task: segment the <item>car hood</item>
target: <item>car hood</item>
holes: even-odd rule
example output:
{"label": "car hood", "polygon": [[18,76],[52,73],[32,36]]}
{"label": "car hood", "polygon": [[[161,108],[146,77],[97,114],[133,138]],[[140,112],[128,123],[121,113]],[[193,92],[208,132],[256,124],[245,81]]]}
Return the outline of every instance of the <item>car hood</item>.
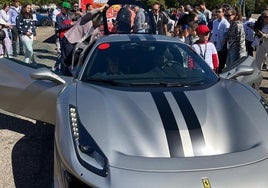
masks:
{"label": "car hood", "polygon": [[[181,88],[153,88],[146,91],[140,88],[129,90],[125,88],[115,88],[85,84],[78,84],[77,89],[77,110],[81,123],[96,142],[108,159],[111,166],[133,169],[153,169],[158,170],[177,169],[202,168],[202,162],[192,163],[195,160],[207,160],[206,167],[214,168],[218,167],[245,164],[263,159],[267,156],[267,135],[268,131],[267,122],[267,114],[259,101],[260,100],[254,92],[243,85],[236,82],[223,79],[214,85],[206,88],[200,88],[192,90]],[[216,159],[220,157],[225,157],[227,162],[219,163]],[[163,166],[161,162],[169,159],[169,163]],[[179,164],[175,161],[178,159],[183,160],[188,160]],[[151,162],[156,163],[152,166]]]}

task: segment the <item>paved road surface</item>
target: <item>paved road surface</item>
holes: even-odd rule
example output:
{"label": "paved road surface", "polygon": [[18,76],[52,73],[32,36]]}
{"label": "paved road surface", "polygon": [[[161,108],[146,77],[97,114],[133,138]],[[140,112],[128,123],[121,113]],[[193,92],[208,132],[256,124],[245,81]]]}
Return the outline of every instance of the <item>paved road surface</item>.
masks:
{"label": "paved road surface", "polygon": [[[53,143],[54,135],[53,137],[54,126],[40,123],[33,120],[5,112],[0,110],[0,184],[0,188],[11,188],[15,187],[20,188],[44,188],[51,187],[53,179]],[[54,44],[43,42],[53,34],[53,29],[49,27],[40,27],[38,30],[38,41],[35,42],[34,47],[35,51],[37,54],[37,62],[52,67],[56,59],[55,46]],[[264,79],[263,80],[260,93],[268,100],[268,72],[263,72]],[[17,59],[24,59],[20,55]]]}

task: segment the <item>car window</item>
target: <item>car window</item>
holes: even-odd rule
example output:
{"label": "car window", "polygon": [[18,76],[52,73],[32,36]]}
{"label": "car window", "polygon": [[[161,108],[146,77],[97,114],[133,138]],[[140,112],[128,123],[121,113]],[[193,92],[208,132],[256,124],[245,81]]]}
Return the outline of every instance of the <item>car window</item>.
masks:
{"label": "car window", "polygon": [[133,42],[128,42],[113,42],[101,43],[95,48],[88,61],[82,76],[82,81],[89,82],[96,80],[102,81],[107,80],[124,84],[138,85],[145,84],[149,85],[150,84],[154,85],[161,84],[179,84],[184,85],[212,83],[217,80],[217,76],[213,72],[208,66],[202,58],[186,45],[180,43],[170,42],[149,42],[145,41]]}

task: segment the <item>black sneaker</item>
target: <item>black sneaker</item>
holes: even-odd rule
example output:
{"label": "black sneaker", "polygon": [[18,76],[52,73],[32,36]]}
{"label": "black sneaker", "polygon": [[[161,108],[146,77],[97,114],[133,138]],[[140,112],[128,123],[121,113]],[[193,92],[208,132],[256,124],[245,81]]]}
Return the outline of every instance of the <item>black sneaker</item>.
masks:
{"label": "black sneaker", "polygon": [[22,50],[19,54],[19,55],[24,56],[25,54]]}
{"label": "black sneaker", "polygon": [[262,66],[262,70],[267,70],[267,65],[264,63]]}

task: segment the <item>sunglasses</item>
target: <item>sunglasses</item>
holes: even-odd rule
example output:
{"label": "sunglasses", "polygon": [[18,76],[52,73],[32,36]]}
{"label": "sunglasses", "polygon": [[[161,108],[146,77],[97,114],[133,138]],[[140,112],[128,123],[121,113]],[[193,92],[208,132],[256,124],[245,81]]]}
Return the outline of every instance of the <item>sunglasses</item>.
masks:
{"label": "sunglasses", "polygon": [[223,16],[227,17],[231,17],[233,15],[231,14],[226,14]]}

